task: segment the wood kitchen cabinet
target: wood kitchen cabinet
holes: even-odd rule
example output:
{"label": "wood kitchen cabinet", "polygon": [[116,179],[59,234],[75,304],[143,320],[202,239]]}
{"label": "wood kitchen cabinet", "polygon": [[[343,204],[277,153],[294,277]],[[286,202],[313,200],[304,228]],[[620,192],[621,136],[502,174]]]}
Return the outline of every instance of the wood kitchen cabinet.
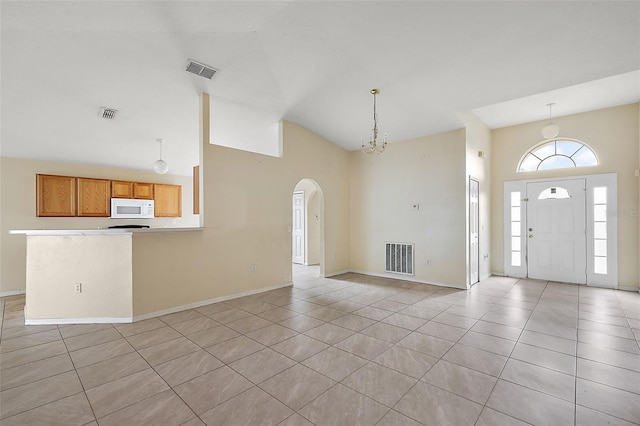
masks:
{"label": "wood kitchen cabinet", "polygon": [[181,204],[182,200],[182,188],[180,185],[160,184],[154,184],[155,216],[158,217],[182,217],[182,208]]}
{"label": "wood kitchen cabinet", "polygon": [[36,174],[36,212],[38,217],[68,217],[76,215],[76,177],[60,176]]}
{"label": "wood kitchen cabinet", "polygon": [[105,179],[77,178],[77,192],[78,196],[77,211],[77,216],[84,217],[110,217],[110,212],[111,186],[111,181]]}
{"label": "wood kitchen cabinet", "polygon": [[111,181],[111,197],[116,198],[143,199],[147,199],[151,200],[154,199],[154,184],[152,183],[135,182],[125,181]]}
{"label": "wood kitchen cabinet", "polygon": [[154,183],[149,183],[133,182],[133,198],[138,199],[145,199],[154,200]]}
{"label": "wood kitchen cabinet", "polygon": [[133,198],[133,182],[127,181],[111,181],[111,197],[116,198]]}

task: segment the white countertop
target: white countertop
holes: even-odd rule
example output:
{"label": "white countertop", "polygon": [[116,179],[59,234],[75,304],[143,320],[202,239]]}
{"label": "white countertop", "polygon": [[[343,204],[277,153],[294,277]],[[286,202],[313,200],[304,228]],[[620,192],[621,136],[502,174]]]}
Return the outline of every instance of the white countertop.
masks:
{"label": "white countertop", "polygon": [[204,227],[184,227],[180,228],[126,228],[104,229],[72,230],[50,229],[28,230],[10,230],[8,234],[23,234],[29,236],[74,236],[83,235],[87,236],[94,235],[109,235],[136,234],[156,233],[177,232],[202,231]]}

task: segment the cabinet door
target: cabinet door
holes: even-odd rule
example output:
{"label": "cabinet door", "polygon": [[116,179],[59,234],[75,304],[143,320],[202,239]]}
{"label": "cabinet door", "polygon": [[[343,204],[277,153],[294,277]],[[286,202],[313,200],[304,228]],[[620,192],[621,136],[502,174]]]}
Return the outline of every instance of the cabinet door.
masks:
{"label": "cabinet door", "polygon": [[36,212],[38,217],[68,217],[76,215],[76,177],[45,175],[38,174],[36,177]]}
{"label": "cabinet door", "polygon": [[85,217],[110,217],[111,181],[103,179],[77,178],[78,188],[78,216]]}
{"label": "cabinet door", "polygon": [[182,198],[180,185],[158,184],[154,184],[155,198],[155,217],[182,217],[181,208],[181,204]]}
{"label": "cabinet door", "polygon": [[133,182],[125,181],[111,181],[111,197],[116,198],[133,198]]}
{"label": "cabinet door", "polygon": [[133,198],[140,199],[147,199],[151,200],[154,199],[154,184],[150,183],[146,183],[134,182],[133,185]]}

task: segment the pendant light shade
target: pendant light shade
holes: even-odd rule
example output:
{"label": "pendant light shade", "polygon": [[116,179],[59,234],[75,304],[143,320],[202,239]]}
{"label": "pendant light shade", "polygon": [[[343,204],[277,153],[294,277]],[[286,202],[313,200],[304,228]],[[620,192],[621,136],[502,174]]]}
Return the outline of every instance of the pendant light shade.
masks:
{"label": "pendant light shade", "polygon": [[167,173],[169,168],[167,164],[164,160],[160,159],[153,163],[153,170],[158,174],[165,174]]}
{"label": "pendant light shade", "polygon": [[560,129],[558,125],[554,123],[549,123],[543,127],[541,132],[542,136],[546,139],[554,138],[558,136],[559,134]]}
{"label": "pendant light shade", "polygon": [[155,173],[160,174],[165,174],[167,173],[169,169],[168,165],[162,158],[162,144],[164,141],[164,139],[156,139],[158,140],[156,141],[160,143],[160,159],[154,162],[153,165],[153,169]]}
{"label": "pendant light shade", "polygon": [[[543,127],[541,131],[542,136],[546,139],[549,139],[557,137],[559,135],[560,129],[558,125],[552,122],[550,122]],[[552,115],[551,110],[555,103],[550,103],[546,105],[549,109],[549,119],[551,120]]]}

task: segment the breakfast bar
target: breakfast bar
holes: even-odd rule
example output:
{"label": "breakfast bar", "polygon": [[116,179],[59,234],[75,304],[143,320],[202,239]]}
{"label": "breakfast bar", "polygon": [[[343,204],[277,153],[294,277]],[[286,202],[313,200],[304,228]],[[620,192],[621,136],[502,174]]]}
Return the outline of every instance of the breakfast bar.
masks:
{"label": "breakfast bar", "polygon": [[27,254],[25,324],[112,323],[133,322],[134,315],[135,276],[144,276],[146,272],[138,269],[149,267],[147,262],[138,267],[134,260],[137,244],[145,244],[144,240],[152,237],[170,239],[169,235],[202,231],[199,227],[184,228],[110,229],[75,230],[12,230],[10,234],[25,234],[27,239]]}

